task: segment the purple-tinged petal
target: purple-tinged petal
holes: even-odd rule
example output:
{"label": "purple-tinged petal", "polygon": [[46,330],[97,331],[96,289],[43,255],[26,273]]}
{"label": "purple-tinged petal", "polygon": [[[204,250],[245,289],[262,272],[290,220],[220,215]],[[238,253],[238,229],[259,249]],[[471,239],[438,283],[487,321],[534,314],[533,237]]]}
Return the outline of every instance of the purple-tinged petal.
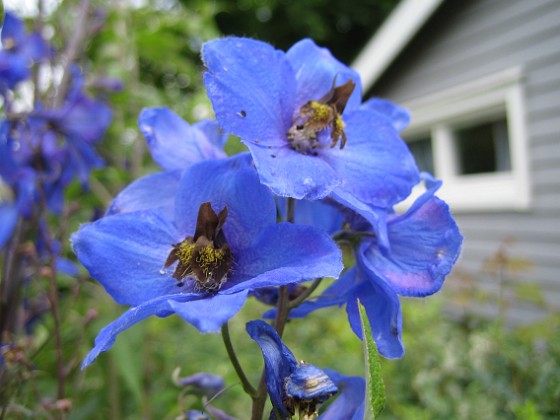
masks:
{"label": "purple-tinged petal", "polygon": [[246,300],[248,292],[243,290],[237,293],[225,295],[220,293],[197,300],[193,300],[188,302],[170,302],[170,306],[176,313],[203,333],[210,333],[219,332],[222,326],[240,310]]}
{"label": "purple-tinged petal", "polygon": [[139,322],[151,316],[166,317],[174,313],[169,303],[173,301],[185,301],[191,299],[193,295],[173,295],[171,296],[161,296],[143,303],[124,312],[120,317],[103,328],[95,339],[95,344],[82,363],[82,370],[94,362],[101,352],[108,351],[113,345],[116,339],[117,335]]}
{"label": "purple-tinged petal", "polygon": [[[189,124],[168,108],[161,107],[159,108],[146,108],[141,111],[138,120],[139,127],[147,141],[148,148],[154,161],[163,169],[167,171],[182,170],[195,163],[206,159],[227,157],[225,152],[208,138],[205,132]],[[210,130],[209,125],[205,130]]]}
{"label": "purple-tinged petal", "polygon": [[34,115],[38,117],[49,119],[56,125],[57,129],[68,136],[90,143],[100,140],[111,123],[112,115],[111,109],[101,101],[94,100],[80,92],[72,96],[62,109],[52,110],[36,111]]}
{"label": "purple-tinged petal", "polygon": [[339,393],[336,399],[318,418],[318,420],[333,420],[337,419],[360,420],[364,419],[365,399],[366,385],[364,377],[352,376],[346,376],[325,367],[324,371],[331,379],[338,388]]}
{"label": "purple-tinged petal", "polygon": [[368,109],[377,113],[384,117],[392,125],[394,129],[400,132],[406,128],[410,121],[410,113],[405,109],[387,100],[378,98],[373,98],[363,103],[361,107],[363,109]]}
{"label": "purple-tinged petal", "polygon": [[333,57],[329,50],[325,48],[319,47],[310,39],[303,39],[295,44],[287,51],[286,56],[294,71],[297,82],[297,92],[295,104],[295,108],[298,109],[306,103],[311,100],[317,101],[324,97],[334,86],[340,86],[349,80],[353,80],[356,86],[346,106],[347,111],[357,108],[361,102],[362,90],[359,74]]}
{"label": "purple-tinged petal", "polygon": [[173,244],[181,240],[173,226],[153,212],[137,212],[135,213],[125,213],[103,218],[91,223],[83,225],[72,237],[72,246],[79,260],[86,268],[92,277],[101,283],[110,295],[120,304],[139,305],[158,296],[169,295],[181,292],[172,276],[162,270]]}
{"label": "purple-tinged petal", "polygon": [[20,19],[14,14],[6,10],[2,24],[1,38],[3,46],[5,49],[9,48],[13,44],[17,45],[22,43],[25,41],[26,35],[24,22]]}
{"label": "purple-tinged petal", "polygon": [[181,172],[177,171],[171,171],[167,172],[162,172],[144,176],[131,183],[114,198],[107,211],[106,215],[111,215],[136,211],[152,209],[159,209],[167,218],[172,219],[175,208],[175,196],[179,183]]}
{"label": "purple-tinged petal", "polygon": [[288,223],[280,223],[266,227],[251,245],[237,256],[231,281],[222,288],[222,293],[235,293],[246,288],[255,289],[272,286],[280,286],[304,281],[322,277],[337,277],[343,267],[341,254],[339,249],[331,238],[324,232],[312,226],[295,225]]}
{"label": "purple-tinged petal", "polygon": [[268,392],[273,405],[279,412],[282,418],[287,418],[288,413],[284,405],[283,397],[285,394],[285,385],[284,381],[297,366],[297,362],[293,354],[288,347],[284,345],[275,330],[265,322],[260,320],[247,322],[246,327],[247,332],[252,339],[255,340],[261,349],[265,364],[266,383]]}
{"label": "purple-tinged petal", "polygon": [[251,165],[250,153],[242,153],[226,159],[217,159],[200,162],[191,166],[183,173],[177,193],[175,220],[180,232],[185,236],[194,235],[197,216],[200,205],[205,202],[211,202],[212,208],[218,212],[227,206],[228,214],[223,230],[229,244],[233,252],[247,247],[261,231],[265,227],[276,222],[276,209],[273,197],[268,189],[260,184],[258,176],[255,170]]}
{"label": "purple-tinged petal", "polygon": [[190,394],[206,395],[209,399],[219,392],[224,389],[225,385],[224,379],[220,376],[214,374],[203,372],[199,372],[187,377],[176,378],[174,381],[177,385],[187,388],[186,391]]}
{"label": "purple-tinged petal", "polygon": [[238,136],[245,142],[253,143],[258,142],[267,146],[280,146],[286,143],[286,134],[292,123],[296,85],[293,71],[285,56],[284,52],[276,50],[268,43],[246,38],[229,37],[204,43],[202,50],[202,59],[208,71],[204,75],[204,82],[218,121],[225,130]]}
{"label": "purple-tinged petal", "polygon": [[7,88],[13,88],[18,83],[30,77],[31,73],[28,61],[25,57],[8,53],[4,51],[0,51],[0,86],[2,89]]}
{"label": "purple-tinged petal", "polygon": [[208,412],[212,417],[212,419],[217,420],[238,420],[238,419],[229,415],[222,410],[219,409],[207,403],[206,408]]}
{"label": "purple-tinged petal", "polygon": [[58,257],[56,260],[56,267],[57,271],[58,271],[69,276],[71,276],[75,277],[79,275],[79,270],[77,264],[72,261],[66,258]]}
{"label": "purple-tinged petal", "polygon": [[342,182],[333,192],[340,195],[351,195],[366,204],[383,208],[390,208],[408,196],[413,188],[419,181],[419,173],[413,157],[405,143],[398,135],[396,131],[382,118],[372,112],[360,110],[352,113],[345,117],[347,141],[345,149],[333,148],[323,153],[323,159],[328,162],[337,172]]}
{"label": "purple-tinged petal", "polygon": [[365,267],[358,256],[358,268],[355,274],[361,278],[360,282],[352,291],[352,295],[348,301],[347,308],[348,318],[352,329],[357,336],[362,338],[362,332],[361,321],[358,308],[358,300],[365,307],[367,316],[371,326],[373,337],[380,354],[385,357],[390,359],[403,357],[404,349],[401,339],[402,329],[402,319],[400,303],[397,295],[390,285]]}
{"label": "purple-tinged petal", "polygon": [[16,203],[0,203],[0,250],[4,245],[10,238],[15,227],[18,217],[19,212]]}
{"label": "purple-tinged petal", "polygon": [[429,201],[424,202],[422,206],[410,208],[412,210],[389,221],[388,226],[388,233],[390,244],[390,251],[382,251],[374,244],[364,249],[364,262],[370,269],[390,282],[395,291],[401,295],[419,297],[430,295],[436,292],[442,287],[445,277],[451,270],[460,253],[462,238],[458,227],[445,203],[436,197],[432,197]]}
{"label": "purple-tinged petal", "polygon": [[291,397],[303,400],[314,400],[318,403],[322,403],[334,394],[338,392],[338,389],[328,375],[321,369],[311,364],[301,362],[296,365],[294,370],[287,379],[285,386],[287,394]]}
{"label": "purple-tinged petal", "polygon": [[52,52],[49,46],[40,33],[35,32],[29,35],[19,49],[19,53],[24,57],[31,63],[33,61],[39,61],[46,58],[51,55]]}

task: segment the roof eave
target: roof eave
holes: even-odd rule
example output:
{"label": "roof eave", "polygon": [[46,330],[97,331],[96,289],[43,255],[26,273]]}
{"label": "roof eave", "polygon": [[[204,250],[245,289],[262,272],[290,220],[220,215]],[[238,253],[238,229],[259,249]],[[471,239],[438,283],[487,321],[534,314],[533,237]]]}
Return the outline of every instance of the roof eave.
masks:
{"label": "roof eave", "polygon": [[364,92],[369,90],[419,30],[431,16],[444,0],[402,0],[362,50],[351,66],[360,74]]}

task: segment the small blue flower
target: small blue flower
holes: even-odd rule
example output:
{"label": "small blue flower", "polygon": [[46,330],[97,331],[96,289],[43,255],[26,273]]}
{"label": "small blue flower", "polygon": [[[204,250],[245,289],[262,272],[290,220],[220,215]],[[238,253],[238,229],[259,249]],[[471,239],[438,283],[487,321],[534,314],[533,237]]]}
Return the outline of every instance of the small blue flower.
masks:
{"label": "small blue flower", "polygon": [[[264,321],[257,320],[247,323],[246,329],[251,338],[261,347],[265,364],[265,375],[267,390],[274,408],[282,419],[288,419],[298,411],[300,418],[307,418],[317,412],[317,406],[338,392],[338,388],[324,371],[313,365],[303,362],[298,363],[289,348],[283,344],[277,332]],[[275,417],[271,413],[271,419]]]}
{"label": "small blue flower", "polygon": [[0,90],[13,88],[18,83],[31,77],[31,67],[34,61],[38,61],[42,59],[47,58],[50,53],[48,46],[39,33],[26,34],[24,22],[18,18],[12,12],[6,12],[3,23],[1,39],[3,48],[0,52]]}
{"label": "small blue flower", "polygon": [[187,377],[177,378],[174,382],[178,385],[185,388],[187,393],[206,396],[206,397],[211,398],[224,389],[224,381],[222,377],[213,374],[202,372],[200,372]]}
{"label": "small blue flower", "polygon": [[174,217],[168,218],[165,212],[154,210],[116,214],[83,226],[72,237],[73,247],[80,261],[118,303],[131,306],[121,317],[104,328],[96,339],[95,346],[84,361],[84,366],[90,365],[100,352],[109,350],[119,333],[145,318],[154,315],[162,317],[176,313],[203,332],[215,332],[230,318],[240,310],[249,292],[263,287],[280,286],[326,276],[337,276],[342,268],[340,251],[329,237],[317,228],[276,222],[276,210],[274,200],[268,189],[260,184],[257,173],[252,166],[249,154],[245,153],[231,158],[207,160],[196,164],[184,171],[176,195]]}
{"label": "small blue flower", "polygon": [[148,148],[153,159],[164,171],[144,176],[133,182],[120,193],[113,201],[107,211],[107,215],[159,207],[173,213],[175,194],[182,171],[195,163],[208,159],[226,158],[223,148],[227,137],[221,130],[215,121],[203,120],[193,125],[189,124],[172,111],[165,107],[143,109],[140,114],[138,120],[139,127],[146,139]]}
{"label": "small blue flower", "polygon": [[92,98],[83,92],[83,76],[74,68],[73,75],[73,82],[65,101],[60,108],[50,109],[38,108],[31,113],[28,124],[37,126],[36,131],[39,138],[38,144],[47,141],[56,143],[56,139],[61,136],[66,140],[63,146],[56,151],[63,156],[58,159],[62,161],[59,171],[64,175],[59,178],[62,183],[60,190],[73,179],[77,177],[82,184],[87,184],[92,169],[103,166],[103,161],[96,151],[95,146],[104,136],[112,120],[112,111],[103,101]]}
{"label": "small blue flower", "polygon": [[320,199],[332,193],[340,197],[383,208],[387,208],[407,197],[418,180],[418,172],[413,157],[388,118],[370,105],[361,106],[361,86],[358,74],[335,59],[327,49],[317,47],[310,39],[301,40],[285,53],[263,42],[242,38],[229,37],[205,43],[202,50],[203,61],[208,71],[204,75],[204,81],[218,121],[225,130],[238,136],[249,148],[263,184],[269,186],[275,194],[300,199]]}

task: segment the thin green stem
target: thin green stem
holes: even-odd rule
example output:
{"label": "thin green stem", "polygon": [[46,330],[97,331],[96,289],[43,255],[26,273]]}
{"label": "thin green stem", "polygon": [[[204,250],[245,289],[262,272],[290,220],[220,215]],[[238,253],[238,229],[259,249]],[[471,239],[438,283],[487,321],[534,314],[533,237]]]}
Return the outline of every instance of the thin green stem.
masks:
{"label": "thin green stem", "polygon": [[288,302],[288,309],[290,310],[294,308],[295,308],[301,304],[315,291],[320,284],[322,282],[323,278],[318,278],[314,280],[314,281],[307,289],[296,298]]}
{"label": "thin green stem", "polygon": [[222,326],[221,332],[225,347],[229,357],[240,380],[242,384],[244,391],[248,394],[254,399],[257,394],[257,392],[253,386],[251,385],[244,372],[235,352],[232,344],[231,337],[229,331],[229,326],[227,322]]}
{"label": "thin green stem", "polygon": [[259,384],[256,394],[253,398],[253,403],[252,407],[251,420],[262,420],[262,418],[267,397],[265,371],[263,370]]}

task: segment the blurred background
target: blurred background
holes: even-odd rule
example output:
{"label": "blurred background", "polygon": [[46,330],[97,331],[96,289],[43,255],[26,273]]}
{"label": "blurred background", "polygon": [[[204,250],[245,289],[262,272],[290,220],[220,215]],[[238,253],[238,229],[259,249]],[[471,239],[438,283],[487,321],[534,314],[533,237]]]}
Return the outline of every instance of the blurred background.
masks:
{"label": "blurred background", "polygon": [[[62,51],[72,38],[77,11],[85,2],[103,23],[95,35],[86,41],[78,63],[88,77],[110,77],[123,81],[123,90],[110,94],[113,122],[98,149],[107,165],[93,172],[88,191],[76,182],[66,192],[64,256],[73,258],[66,236],[80,225],[102,214],[113,197],[129,182],[158,169],[149,157],[136,121],[142,107],[167,106],[191,123],[213,115],[201,82],[200,46],[207,40],[228,34],[263,39],[284,51],[301,38],[310,37],[361,74],[365,96],[383,96],[411,110],[412,122],[402,134],[421,167],[445,181],[440,196],[449,202],[465,237],[463,255],[439,295],[422,300],[402,299],[405,355],[402,360],[382,361],[388,401],[382,419],[497,418],[543,419],[560,417],[560,170],[560,3],[555,0],[400,0],[312,0],[54,1],[4,0],[4,7],[26,18],[29,28],[40,27],[54,47]],[[175,419],[200,401],[184,394],[171,378],[178,367],[183,377],[202,370],[224,376],[229,388],[212,403],[241,419],[248,418],[249,403],[230,365],[219,335],[202,335],[176,317],[148,320],[120,335],[115,346],[83,372],[78,367],[100,329],[124,311],[83,271],[79,278],[58,277],[64,358],[67,362],[67,384],[64,399],[56,398],[56,349],[51,332],[54,322],[42,297],[46,287],[40,275],[27,289],[32,321],[19,338],[17,354],[4,354],[15,380],[1,390],[13,406],[6,418],[133,419]],[[297,358],[351,375],[363,374],[362,343],[349,331],[344,309],[330,308],[289,324],[284,337]],[[260,351],[244,333],[244,323],[261,315],[265,306],[251,300],[231,325],[234,344],[253,381],[258,381],[262,364]],[[227,149],[232,154],[243,148],[232,138]]]}

